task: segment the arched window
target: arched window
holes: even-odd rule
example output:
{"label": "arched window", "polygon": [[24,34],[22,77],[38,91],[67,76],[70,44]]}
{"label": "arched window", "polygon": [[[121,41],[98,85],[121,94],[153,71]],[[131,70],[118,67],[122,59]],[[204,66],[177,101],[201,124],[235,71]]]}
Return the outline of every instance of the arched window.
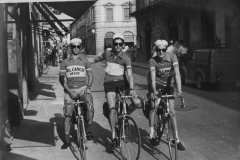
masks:
{"label": "arched window", "polygon": [[104,41],[104,49],[109,48],[107,47],[112,47],[113,37],[113,35],[116,33],[112,32],[108,32],[105,34]]}

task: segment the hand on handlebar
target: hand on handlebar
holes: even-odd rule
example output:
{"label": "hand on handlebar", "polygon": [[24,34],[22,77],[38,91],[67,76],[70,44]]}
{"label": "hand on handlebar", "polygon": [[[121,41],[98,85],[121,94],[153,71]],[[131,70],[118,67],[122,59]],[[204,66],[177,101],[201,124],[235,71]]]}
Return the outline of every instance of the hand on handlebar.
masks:
{"label": "hand on handlebar", "polygon": [[137,95],[135,90],[130,90],[129,95],[134,96],[132,97],[137,98]]}
{"label": "hand on handlebar", "polygon": [[177,90],[176,93],[177,96],[180,97],[182,96],[182,91]]}

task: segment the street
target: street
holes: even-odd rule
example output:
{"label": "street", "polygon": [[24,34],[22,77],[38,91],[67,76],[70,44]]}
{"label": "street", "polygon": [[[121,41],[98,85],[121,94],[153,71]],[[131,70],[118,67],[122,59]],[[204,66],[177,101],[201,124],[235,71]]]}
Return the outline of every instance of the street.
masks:
{"label": "street", "polygon": [[[205,90],[198,90],[190,85],[185,85],[183,88],[183,93],[187,107],[183,109],[177,108],[177,114],[178,128],[180,140],[184,143],[187,151],[179,151],[179,160],[240,160],[240,123],[240,94],[239,90],[227,89],[223,89],[217,90],[213,89]],[[55,67],[49,66],[47,71],[39,80],[36,91],[31,94],[29,106],[26,111],[25,118],[19,127],[13,129],[13,134],[14,138],[12,146],[12,150],[8,155],[7,160],[66,160],[64,159],[73,160],[76,158],[70,149],[61,150],[62,141],[64,137],[63,132],[64,119],[62,112],[64,92],[58,80],[58,75],[59,67]],[[90,160],[117,160],[121,159],[119,150],[111,150],[111,136],[110,127],[107,120],[102,113],[102,105],[105,100],[105,96],[103,87],[104,67],[103,63],[93,64],[93,69],[94,81],[92,91],[94,102],[95,113],[93,125],[94,140],[87,143],[87,159]],[[155,148],[150,145],[148,141],[149,130],[148,121],[143,114],[141,108],[132,113],[133,118],[137,121],[142,138],[142,148],[140,158],[142,160],[160,160],[168,159],[164,155],[162,146]],[[143,68],[135,67],[133,69],[134,74],[135,88],[139,94],[146,98],[147,88],[147,70]],[[57,133],[61,139],[54,141],[54,131],[53,122],[57,123]]]}

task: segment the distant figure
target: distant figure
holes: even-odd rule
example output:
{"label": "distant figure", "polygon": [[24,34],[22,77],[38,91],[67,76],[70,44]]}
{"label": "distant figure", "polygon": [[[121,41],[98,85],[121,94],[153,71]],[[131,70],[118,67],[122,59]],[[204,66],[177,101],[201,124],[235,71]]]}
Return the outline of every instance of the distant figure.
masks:
{"label": "distant figure", "polygon": [[179,45],[178,46],[178,52],[179,58],[178,56],[179,60],[179,63],[182,64],[186,64],[187,60],[188,49],[186,45],[183,41],[180,41]]}
{"label": "distant figure", "polygon": [[135,62],[137,57],[137,47],[138,46],[134,45],[133,52],[133,62]]}
{"label": "distant figure", "polygon": [[61,63],[63,59],[63,54],[62,47],[60,47],[58,51],[58,62]]}
{"label": "distant figure", "polygon": [[52,66],[57,66],[56,59],[57,61],[57,53],[58,55],[57,51],[58,52],[56,48],[56,46],[54,46],[54,48],[52,50],[51,54]]}
{"label": "distant figure", "polygon": [[126,44],[122,50],[124,53],[128,53],[127,52],[129,48]]}

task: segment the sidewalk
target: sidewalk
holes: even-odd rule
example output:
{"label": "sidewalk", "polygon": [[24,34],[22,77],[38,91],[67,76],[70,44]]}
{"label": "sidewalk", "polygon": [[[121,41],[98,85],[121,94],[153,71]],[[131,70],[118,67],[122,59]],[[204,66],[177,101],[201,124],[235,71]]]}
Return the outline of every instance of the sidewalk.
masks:
{"label": "sidewalk", "polygon": [[[69,155],[71,155],[70,150],[62,152],[60,148],[63,142],[60,140],[55,143],[54,136],[54,131],[53,122],[56,122],[58,124],[63,124],[62,110],[63,106],[63,93],[62,88],[58,82],[58,77],[59,67],[55,67],[49,66],[48,69],[47,74],[43,74],[39,79],[39,81],[36,85],[35,92],[30,94],[29,105],[25,112],[25,116],[21,123],[19,127],[16,127],[12,129],[14,140],[11,146],[12,150],[10,152],[7,156],[6,160],[41,160],[56,159],[54,160],[63,159],[68,159]],[[63,134],[63,131],[58,132]]]}

